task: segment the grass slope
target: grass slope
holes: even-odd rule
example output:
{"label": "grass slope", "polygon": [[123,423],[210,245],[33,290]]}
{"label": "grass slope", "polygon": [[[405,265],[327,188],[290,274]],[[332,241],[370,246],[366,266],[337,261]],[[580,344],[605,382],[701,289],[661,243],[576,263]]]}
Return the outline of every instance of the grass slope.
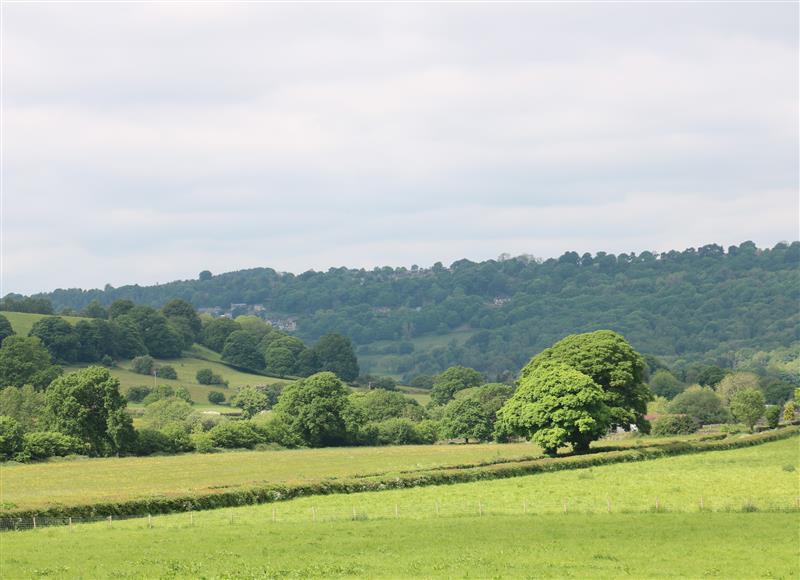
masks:
{"label": "grass slope", "polygon": [[[33,326],[37,321],[50,315],[4,311],[0,311],[0,315],[5,316],[11,324],[12,328],[17,335],[23,336],[27,336]],[[91,320],[86,318],[69,316],[60,316],[73,325],[82,320]]]}
{"label": "grass slope", "polygon": [[[144,519],[60,528],[0,534],[3,571],[9,577],[203,577],[207,578],[340,577],[436,577],[655,578],[659,577],[796,578],[800,572],[797,533],[800,515],[791,505],[798,492],[798,474],[783,467],[797,464],[797,438],[749,448],[502,480],[340,496],[303,498],[279,504],[154,517],[152,530]],[[742,497],[760,507],[786,510],[782,512],[742,513]],[[663,498],[666,513],[655,513],[651,505],[654,494]],[[703,512],[695,501],[700,492],[710,499]],[[570,499],[568,514],[563,514],[562,501],[566,493]],[[608,496],[613,498],[611,514],[606,511]],[[523,513],[523,497],[530,500],[527,513]],[[477,501],[485,502],[480,516]],[[438,515],[433,501],[441,502]]]}
{"label": "grass slope", "polygon": [[486,444],[463,446],[441,445],[310,449],[275,451],[243,451],[207,455],[191,454],[158,457],[87,459],[3,466],[2,502],[15,504],[19,509],[37,509],[56,504],[70,505],[126,499],[158,494],[174,496],[269,482],[297,482],[346,477],[362,474],[427,468],[508,458],[538,455],[541,451],[534,445],[522,443],[503,445]]}

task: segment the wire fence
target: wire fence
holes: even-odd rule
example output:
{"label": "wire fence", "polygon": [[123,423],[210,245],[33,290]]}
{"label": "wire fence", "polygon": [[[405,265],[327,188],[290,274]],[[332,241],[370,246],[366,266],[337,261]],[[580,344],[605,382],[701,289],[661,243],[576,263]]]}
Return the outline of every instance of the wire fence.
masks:
{"label": "wire fence", "polygon": [[701,497],[693,501],[655,497],[651,499],[617,499],[609,497],[604,499],[566,498],[557,502],[548,502],[524,500],[513,503],[492,501],[452,502],[444,501],[384,504],[320,506],[314,505],[294,506],[279,504],[201,511],[190,511],[174,514],[114,516],[0,518],[0,531],[8,532],[60,527],[75,530],[100,527],[138,529],[201,527],[216,527],[228,525],[255,525],[289,523],[313,523],[399,519],[422,519],[456,517],[531,516],[551,514],[598,514],[694,513],[800,512],[800,497],[787,498],[765,497]]}

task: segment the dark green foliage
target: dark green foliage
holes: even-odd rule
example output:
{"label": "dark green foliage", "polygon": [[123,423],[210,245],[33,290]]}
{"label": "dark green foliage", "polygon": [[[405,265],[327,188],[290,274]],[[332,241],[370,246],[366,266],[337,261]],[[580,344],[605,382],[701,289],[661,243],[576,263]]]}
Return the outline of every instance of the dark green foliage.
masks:
{"label": "dark green foliage", "polygon": [[134,358],[131,362],[131,370],[134,372],[139,374],[152,375],[154,371],[155,361],[150,355],[145,355]]}
{"label": "dark green foliage", "polygon": [[207,400],[208,398],[209,403],[219,405],[223,404],[225,401],[225,395],[217,391],[213,391],[208,393]]}
{"label": "dark green foliage", "polygon": [[87,452],[87,445],[78,438],[57,432],[47,431],[41,432],[30,432],[25,434],[22,452],[22,456],[26,459],[35,460],[45,459],[49,457],[61,457],[72,454],[79,454]]}
{"label": "dark green foliage", "polygon": [[21,387],[26,384],[31,384],[38,389],[43,390],[61,373],[61,368],[51,365],[51,356],[37,337],[22,337],[14,335],[6,338],[0,347],[0,386],[14,386]]}
{"label": "dark green foliage", "polygon": [[578,452],[587,452],[590,442],[599,438],[612,423],[612,412],[606,404],[607,392],[589,376],[565,364],[551,360],[528,366],[515,393],[498,412],[498,420],[504,431],[519,434],[533,440],[543,448],[547,454],[554,455],[558,448],[568,443]]}
{"label": "dark green foliage", "polygon": [[132,402],[142,402],[152,391],[152,387],[142,386],[132,386],[127,392],[125,396],[127,401]]}
{"label": "dark green foliage", "polygon": [[766,377],[761,379],[759,383],[760,388],[764,395],[766,403],[772,405],[781,405],[785,402],[792,399],[796,385],[787,382],[779,379],[770,378]]}
{"label": "dark green foliage", "polygon": [[691,417],[687,415],[662,415],[656,419],[653,425],[652,434],[656,436],[666,436],[690,434],[696,432],[699,428],[699,424]]}
{"label": "dark green foliage", "polygon": [[604,401],[608,407],[611,415],[611,426],[618,426],[627,430],[631,424],[636,424],[643,430],[643,418],[647,411],[647,402],[652,399],[652,393],[644,381],[645,364],[643,359],[620,334],[609,330],[601,330],[593,332],[568,336],[534,357],[521,371],[521,380],[538,368],[555,362],[564,364],[584,374],[601,387],[604,392]]}
{"label": "dark green foliage", "polygon": [[129,299],[119,299],[113,301],[110,306],[108,310],[108,318],[114,319],[129,313],[133,309],[135,305],[133,301]]}
{"label": "dark green foliage", "polygon": [[92,366],[60,377],[51,383],[46,392],[47,414],[53,428],[58,431],[78,438],[89,445],[90,452],[94,455],[109,455],[123,451],[133,443],[134,435],[130,417],[125,411],[126,403],[119,391],[119,382],[109,374],[108,370],[102,367]]}
{"label": "dark green foliage", "polygon": [[771,405],[766,408],[765,415],[767,422],[768,427],[773,428],[777,428],[779,424],[781,416],[781,407],[777,405]]}
{"label": "dark green foliage", "polygon": [[726,370],[715,365],[697,364],[693,364],[686,368],[683,374],[683,380],[687,383],[713,387],[717,385],[730,371]]}
{"label": "dark green foliage", "polygon": [[265,363],[263,356],[258,347],[259,340],[250,333],[244,330],[239,330],[231,333],[226,340],[222,352],[222,358],[224,361],[246,369],[263,370]]}
{"label": "dark green foliage", "polygon": [[313,349],[321,371],[327,371],[332,372],[345,381],[353,381],[359,376],[359,368],[355,353],[350,339],[339,334],[332,333],[324,336],[317,342]]}
{"label": "dark green foliage", "polygon": [[227,386],[226,381],[219,375],[215,373],[210,369],[206,368],[202,369],[199,369],[196,374],[196,379],[199,384],[210,385],[222,385]]}
{"label": "dark green foliage", "polygon": [[0,416],[0,460],[6,460],[11,459],[22,450],[23,444],[23,436],[24,432],[21,425],[16,419],[8,416]]}
{"label": "dark green foliage", "polygon": [[371,389],[394,390],[397,388],[397,383],[393,378],[389,377],[374,376],[367,374],[365,375],[361,375],[354,381],[357,385]]}
{"label": "dark green foliage", "polygon": [[400,445],[417,444],[424,443],[416,428],[416,424],[410,420],[405,418],[394,417],[374,424],[377,430],[377,443],[384,445]]}
{"label": "dark green foliage", "polygon": [[211,272],[208,270],[204,270],[199,273],[198,280],[202,281],[206,281],[211,280],[213,276]]}
{"label": "dark green foliage", "polygon": [[16,294],[7,294],[0,302],[0,310],[15,312],[36,313],[41,314],[52,315],[54,311],[52,304],[48,299],[41,297],[26,297]]}
{"label": "dark green foliage", "polygon": [[671,414],[686,414],[701,424],[711,424],[724,422],[729,419],[729,415],[724,407],[721,399],[711,387],[692,386],[687,389],[673,399],[668,408]]}
{"label": "dark green foliage", "polygon": [[165,399],[175,397],[175,389],[168,385],[160,384],[149,390],[151,391],[144,397],[143,402],[146,405]]}
{"label": "dark green foliage", "polygon": [[276,417],[286,425],[288,430],[306,445],[314,447],[345,444],[347,440],[347,430],[345,424],[345,413],[349,406],[348,390],[337,376],[331,372],[321,372],[291,384],[285,388],[274,410]]}
{"label": "dark green foliage", "polygon": [[378,389],[365,392],[352,393],[349,397],[350,402],[362,415],[365,422],[380,422],[392,418],[407,418],[413,420],[421,420],[424,416],[424,410],[417,401],[409,398],[400,393]]}
{"label": "dark green foliage", "polygon": [[35,322],[28,336],[39,338],[50,353],[54,361],[72,363],[78,359],[79,339],[75,328],[62,318],[57,316],[48,316]]}
{"label": "dark green foliage", "polygon": [[156,377],[160,378],[169,379],[177,379],[177,373],[175,369],[170,365],[162,365],[157,368],[155,372]]}
{"label": "dark green foliage", "polygon": [[430,375],[426,375],[422,374],[414,377],[409,383],[409,385],[415,388],[427,389],[431,389],[433,386],[435,381],[435,377]]}
{"label": "dark green foliage", "polygon": [[650,388],[654,395],[664,397],[667,399],[672,399],[679,394],[685,387],[672,373],[665,369],[660,369],[651,375],[649,382]]}
{"label": "dark green foliage", "polygon": [[492,435],[493,425],[492,418],[490,414],[479,401],[473,398],[464,398],[450,401],[445,408],[442,420],[442,431],[446,437],[455,438],[463,438],[467,444],[470,438],[480,441],[488,439]]}
{"label": "dark green foliage", "polygon": [[145,428],[137,430],[136,446],[135,449],[137,455],[151,455],[157,453],[172,453],[172,446],[169,437],[157,430]]}
{"label": "dark green foliage", "polygon": [[137,305],[127,310],[125,314],[120,315],[117,319],[120,323],[132,323],[137,327],[148,353],[152,356],[159,358],[174,358],[179,357],[184,346],[184,337],[172,326],[168,322],[163,314],[148,306]]}
{"label": "dark green foliage", "polygon": [[473,369],[460,366],[455,366],[448,369],[439,375],[435,377],[431,393],[431,399],[435,404],[444,405],[454,397],[455,393],[461,390],[482,385],[485,381],[481,373]]}
{"label": "dark green foliage", "polygon": [[161,311],[168,321],[178,329],[184,337],[184,347],[188,348],[201,337],[202,323],[196,311],[193,306],[184,300],[180,299],[172,299],[163,306]]}
{"label": "dark green foliage", "polygon": [[182,399],[172,396],[156,400],[147,405],[143,417],[143,423],[151,428],[158,429],[162,429],[168,425],[177,423],[186,424],[190,422],[193,415],[193,411],[191,405]]}
{"label": "dark green foliage", "polygon": [[8,319],[0,313],[0,345],[6,337],[16,334],[15,333]]}
{"label": "dark green foliage", "polygon": [[81,312],[81,316],[91,318],[104,319],[108,318],[108,310],[101,305],[99,301],[95,299],[86,306]]}
{"label": "dark green foliage", "polygon": [[28,430],[36,430],[44,427],[45,396],[43,392],[37,390],[31,385],[26,385],[20,388],[8,386],[0,390],[0,415],[11,417],[16,420]]}

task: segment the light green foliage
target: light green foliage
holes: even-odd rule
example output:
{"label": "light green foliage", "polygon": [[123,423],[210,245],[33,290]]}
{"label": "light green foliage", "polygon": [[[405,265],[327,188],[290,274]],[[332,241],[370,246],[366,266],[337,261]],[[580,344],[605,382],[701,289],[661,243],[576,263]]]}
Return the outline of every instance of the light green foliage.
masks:
{"label": "light green foliage", "polygon": [[176,396],[175,395],[175,390],[172,386],[164,384],[158,384],[157,386],[149,390],[148,394],[144,397],[142,402],[147,406],[157,401]]}
{"label": "light green foliage", "polygon": [[171,423],[187,423],[191,421],[193,416],[193,410],[190,404],[183,400],[176,397],[167,397],[156,401],[146,406],[143,417],[143,424],[153,429],[159,430]]}
{"label": "light green foliage", "polygon": [[672,399],[679,394],[685,387],[672,373],[665,369],[659,369],[650,377],[649,385],[654,395],[664,397],[668,399]]}
{"label": "light green foliage", "polygon": [[647,429],[643,417],[647,410],[647,402],[652,399],[652,393],[644,381],[645,364],[643,359],[620,334],[609,330],[601,330],[593,332],[568,336],[534,357],[521,371],[521,380],[540,367],[555,362],[567,365],[589,377],[603,389],[605,402],[609,408],[612,425],[628,429],[630,424],[637,424],[642,431]]}
{"label": "light green foliage", "polygon": [[424,416],[424,409],[415,401],[400,393],[381,389],[376,389],[352,393],[349,397],[350,403],[362,413],[365,421],[370,422],[374,421],[378,422],[391,418],[398,418],[403,417],[414,420],[421,420]]}
{"label": "light green foliage", "polygon": [[270,408],[270,401],[268,396],[263,390],[256,387],[246,386],[239,389],[231,401],[233,405],[242,409],[244,416],[249,418],[254,416],[261,412]]}
{"label": "light green foliage", "polygon": [[659,396],[655,396],[653,400],[648,403],[648,414],[668,414],[668,406],[670,402],[664,397]]}
{"label": "light green foliage", "polygon": [[175,396],[178,398],[183,400],[191,405],[193,402],[189,390],[183,386],[179,386],[175,391]]}
{"label": "light green foliage", "polygon": [[33,432],[25,433],[22,454],[26,460],[39,460],[51,457],[59,457],[74,454],[85,453],[87,450],[87,445],[76,437],[65,435],[61,433],[43,431],[45,432]]}
{"label": "light green foliage", "polygon": [[540,362],[526,372],[520,380],[518,389],[498,413],[498,421],[509,431],[523,435],[539,444],[549,454],[554,455],[559,447],[569,443],[578,451],[587,451],[590,442],[600,437],[611,424],[611,414],[605,403],[606,397],[603,389],[588,376],[565,364],[550,362],[546,364]]}
{"label": "light green foliage", "polygon": [[702,387],[698,384],[688,388],[671,401],[668,407],[669,412],[675,414],[686,414],[702,424],[710,424],[724,422],[729,419],[729,415],[723,404],[721,399],[711,387]]}
{"label": "light green foliage", "polygon": [[783,420],[786,422],[790,422],[794,421],[796,414],[796,404],[794,400],[786,402],[783,408]]}
{"label": "light green foliage", "polygon": [[209,435],[214,446],[221,448],[252,448],[257,444],[265,441],[264,435],[249,421],[224,421],[215,426],[209,431]]}
{"label": "light green foliage", "polygon": [[480,441],[489,439],[492,432],[492,419],[490,414],[479,401],[473,398],[464,398],[450,401],[445,408],[441,423],[443,435],[452,438],[463,438],[467,444],[471,437]]}
{"label": "light green foliage", "polygon": [[777,405],[771,405],[766,408],[765,415],[767,423],[770,428],[777,428],[779,425],[781,414],[781,407]]}
{"label": "light green foliage", "polygon": [[92,455],[108,455],[124,450],[134,437],[130,418],[125,412],[126,403],[119,391],[119,382],[109,374],[108,369],[93,366],[61,377],[52,382],[46,392],[47,415],[54,430],[76,437],[88,444]]}
{"label": "light green foliage", "polygon": [[26,384],[31,384],[41,390],[45,389],[50,382],[60,374],[60,368],[51,365],[51,356],[37,337],[24,337],[15,335],[6,338],[0,347],[0,386],[14,386],[21,387]]}
{"label": "light green foliage", "polygon": [[45,397],[43,392],[36,391],[32,385],[26,385],[22,387],[7,387],[0,390],[0,415],[12,417],[29,430],[34,430],[43,427],[45,406]]}
{"label": "light green foliage", "polygon": [[691,417],[687,415],[662,415],[654,422],[652,433],[655,436],[665,436],[690,434],[696,432],[699,426],[697,422]]}
{"label": "light green foliage", "polygon": [[201,337],[202,325],[201,321],[197,313],[192,305],[185,301],[180,299],[172,299],[163,306],[161,312],[166,317],[169,322],[182,336],[184,348],[188,348]]}
{"label": "light green foliage", "polygon": [[729,406],[735,395],[739,392],[748,389],[756,389],[760,391],[759,378],[756,374],[749,372],[737,372],[725,376],[716,386],[716,390],[724,404]]}
{"label": "light green foliage", "polygon": [[0,459],[7,460],[13,458],[22,449],[24,432],[19,422],[12,417],[0,415]]}
{"label": "light green foliage", "polygon": [[733,416],[740,422],[745,423],[752,433],[755,424],[764,416],[765,410],[765,403],[763,394],[760,390],[753,388],[745,388],[736,392],[733,396],[730,403],[730,409]]}
{"label": "light green foliage", "polygon": [[434,403],[440,405],[444,405],[454,397],[455,393],[461,390],[479,386],[485,382],[483,375],[474,369],[461,366],[457,366],[449,368],[439,375],[435,377],[431,393],[431,398]]}
{"label": "light green foliage", "polygon": [[340,445],[346,442],[347,438],[344,415],[349,404],[347,389],[333,372],[321,372],[291,384],[285,388],[274,410],[277,417],[288,426],[289,430],[307,445],[312,446]]}

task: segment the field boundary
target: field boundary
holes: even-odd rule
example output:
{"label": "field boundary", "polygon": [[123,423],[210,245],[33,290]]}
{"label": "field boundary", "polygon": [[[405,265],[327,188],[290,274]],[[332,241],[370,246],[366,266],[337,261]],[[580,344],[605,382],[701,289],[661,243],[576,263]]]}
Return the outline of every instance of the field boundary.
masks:
{"label": "field boundary", "polygon": [[152,496],[116,502],[106,502],[69,506],[58,506],[37,510],[0,510],[0,518],[73,517],[141,516],[241,506],[275,502],[313,495],[346,494],[508,478],[533,474],[598,466],[618,463],[649,460],[679,455],[735,449],[781,440],[800,434],[800,426],[791,426],[751,435],[730,437],[720,440],[692,442],[677,442],[665,445],[553,458],[544,458],[514,463],[504,463],[461,469],[451,467],[434,469],[395,476],[379,476],[372,478],[352,478],[295,484],[271,484],[238,489],[182,496]]}

